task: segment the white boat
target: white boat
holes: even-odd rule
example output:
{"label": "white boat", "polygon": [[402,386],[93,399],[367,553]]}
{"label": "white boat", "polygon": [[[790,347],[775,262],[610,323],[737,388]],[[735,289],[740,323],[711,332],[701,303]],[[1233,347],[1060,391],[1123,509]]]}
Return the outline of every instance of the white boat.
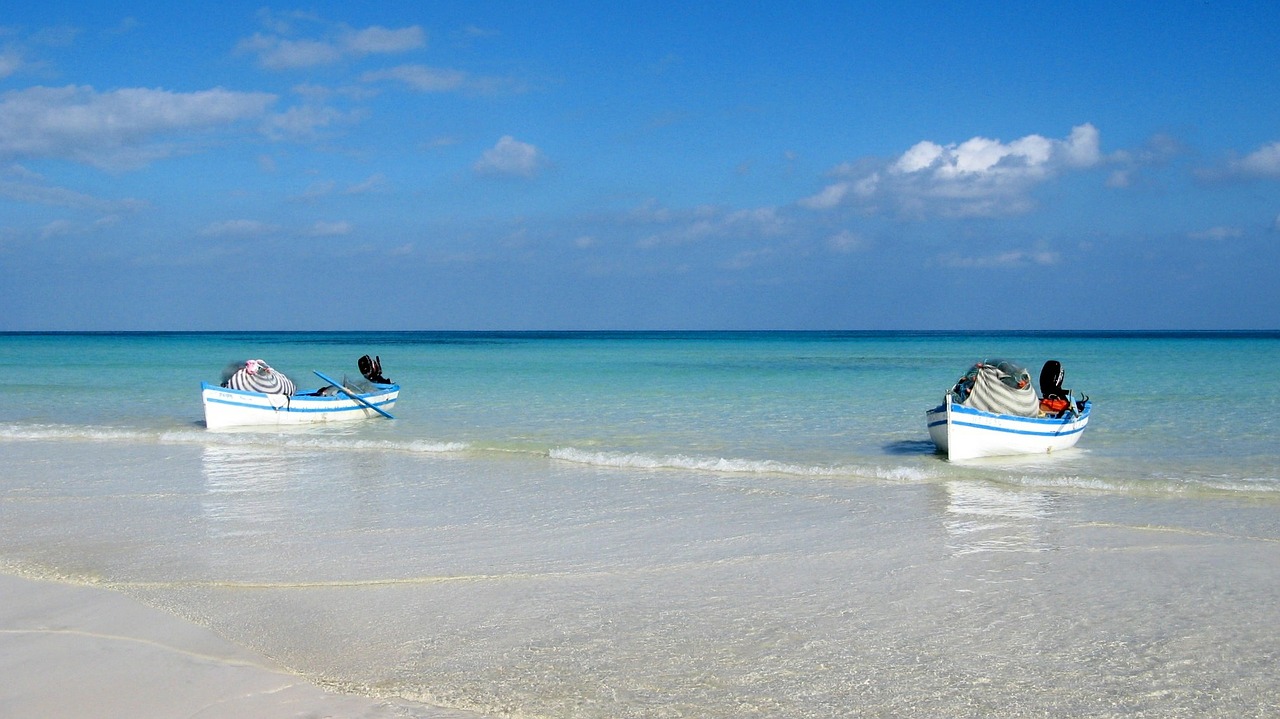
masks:
{"label": "white boat", "polygon": [[204,381],[202,391],[206,427],[210,429],[246,425],[287,425],[373,418],[383,416],[393,408],[400,390],[399,384],[374,385],[374,390],[369,392],[336,393],[331,395],[300,393],[291,395],[262,393],[224,388]]}
{"label": "white boat", "polygon": [[[212,429],[236,426],[269,425],[290,425],[375,418],[380,416],[392,419],[390,412],[398,397],[400,386],[382,377],[380,362],[364,356],[360,361],[360,369],[369,381],[358,388],[335,380],[319,372],[314,373],[329,384],[319,389],[295,392],[293,383],[259,360],[250,360],[221,386],[202,382],[202,394],[206,427]],[[283,390],[278,392],[251,390],[255,386]]]}
{"label": "white boat", "polygon": [[1030,376],[1023,367],[1003,360],[977,362],[946,394],[943,403],[926,412],[926,422],[930,437],[937,449],[953,461],[984,457],[1050,453],[1075,446],[1088,423],[1091,405],[1087,398],[1077,402],[1069,390],[1062,388],[1063,373],[1059,362],[1052,360],[1046,363],[1040,378],[1041,396],[1031,387]]}
{"label": "white boat", "polygon": [[1067,410],[1062,417],[1028,417],[992,413],[958,404],[949,393],[943,403],[925,413],[930,436],[936,447],[953,461],[993,456],[1051,453],[1075,446],[1088,423],[1091,403],[1086,399],[1077,410]]}

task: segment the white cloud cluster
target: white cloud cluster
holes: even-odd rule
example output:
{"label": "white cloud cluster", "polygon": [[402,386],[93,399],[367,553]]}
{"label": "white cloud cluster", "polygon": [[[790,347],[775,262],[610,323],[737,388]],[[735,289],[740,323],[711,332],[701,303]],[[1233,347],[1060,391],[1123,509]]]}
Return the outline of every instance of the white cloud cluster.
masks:
{"label": "white cloud cluster", "polygon": [[1060,140],[1031,135],[1006,143],[994,139],[975,137],[964,142],[942,145],[928,140],[919,142],[893,161],[878,169],[857,173],[845,167],[838,173],[846,177],[799,203],[811,209],[828,209],[851,201],[872,204],[886,199],[908,213],[977,216],[1011,214],[1024,211],[1030,207],[1029,190],[1062,171],[1092,167],[1100,162],[1099,133],[1092,124],[1083,124],[1072,129],[1068,137]]}
{"label": "white cloud cluster", "polygon": [[1230,174],[1247,177],[1280,178],[1280,140],[1263,146],[1244,157],[1229,163],[1229,169]]}
{"label": "white cloud cluster", "polygon": [[162,141],[170,133],[210,128],[262,117],[277,98],[267,93],[229,91],[221,89],[184,93],[144,88],[128,88],[101,93],[88,86],[69,86],[57,88],[35,87],[0,94],[0,158],[53,157],[69,159],[107,169],[130,169],[179,152],[179,148]]}
{"label": "white cloud cluster", "polygon": [[546,159],[542,152],[533,145],[519,141],[508,134],[499,139],[495,146],[485,151],[473,167],[477,174],[532,178],[546,163]]}
{"label": "white cloud cluster", "polygon": [[256,55],[260,66],[272,70],[288,70],[332,64],[345,59],[377,54],[391,54],[405,52],[426,47],[426,33],[417,25],[394,30],[376,25],[361,29],[338,26],[319,38],[296,38],[284,36],[291,30],[290,24],[276,23],[276,34],[258,33],[241,41],[236,49],[240,52]]}

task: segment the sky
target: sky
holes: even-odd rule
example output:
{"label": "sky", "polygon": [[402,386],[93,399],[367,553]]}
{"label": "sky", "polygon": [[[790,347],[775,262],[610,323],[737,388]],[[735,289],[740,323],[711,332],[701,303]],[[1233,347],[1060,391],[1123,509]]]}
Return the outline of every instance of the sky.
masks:
{"label": "sky", "polygon": [[1280,330],[1280,2],[1033,2],[433,3],[140,3],[69,0],[0,9],[0,331],[791,329],[802,330]]}

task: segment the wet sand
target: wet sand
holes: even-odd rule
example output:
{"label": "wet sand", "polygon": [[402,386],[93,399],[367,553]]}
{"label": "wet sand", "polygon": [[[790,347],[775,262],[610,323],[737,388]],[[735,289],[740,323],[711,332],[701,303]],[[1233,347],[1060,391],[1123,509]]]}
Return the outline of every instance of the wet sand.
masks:
{"label": "wet sand", "polygon": [[69,717],[125,718],[278,719],[289,717],[337,717],[378,719],[393,717],[443,717],[451,715],[421,707],[328,691],[282,669],[270,660],[229,642],[209,630],[143,604],[109,589],[0,575],[0,715],[11,719]]}

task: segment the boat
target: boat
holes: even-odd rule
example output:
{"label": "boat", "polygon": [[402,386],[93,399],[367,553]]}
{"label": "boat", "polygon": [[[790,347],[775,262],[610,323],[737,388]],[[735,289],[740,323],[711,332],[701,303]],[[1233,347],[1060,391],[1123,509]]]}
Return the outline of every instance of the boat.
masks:
{"label": "boat", "polygon": [[[1062,390],[1060,365],[1053,361],[1048,362],[1041,377],[1042,395],[1037,396],[1024,369],[1011,363],[996,360],[979,362],[947,392],[942,403],[926,412],[926,423],[931,439],[939,452],[946,454],[949,460],[963,460],[997,456],[1051,453],[1074,447],[1088,425],[1092,403],[1086,396],[1078,400],[1067,390]],[[1046,386],[1046,375],[1051,374],[1051,365],[1057,365],[1057,384]]]}
{"label": "boat", "polygon": [[227,376],[220,385],[202,382],[202,397],[206,428],[211,429],[239,426],[270,425],[276,426],[377,418],[393,418],[390,412],[398,398],[400,386],[382,376],[380,358],[370,360],[367,354],[357,362],[366,381],[348,382],[345,377],[340,382],[318,371],[314,373],[328,384],[317,389],[297,391],[290,380],[261,360],[248,360]]}

